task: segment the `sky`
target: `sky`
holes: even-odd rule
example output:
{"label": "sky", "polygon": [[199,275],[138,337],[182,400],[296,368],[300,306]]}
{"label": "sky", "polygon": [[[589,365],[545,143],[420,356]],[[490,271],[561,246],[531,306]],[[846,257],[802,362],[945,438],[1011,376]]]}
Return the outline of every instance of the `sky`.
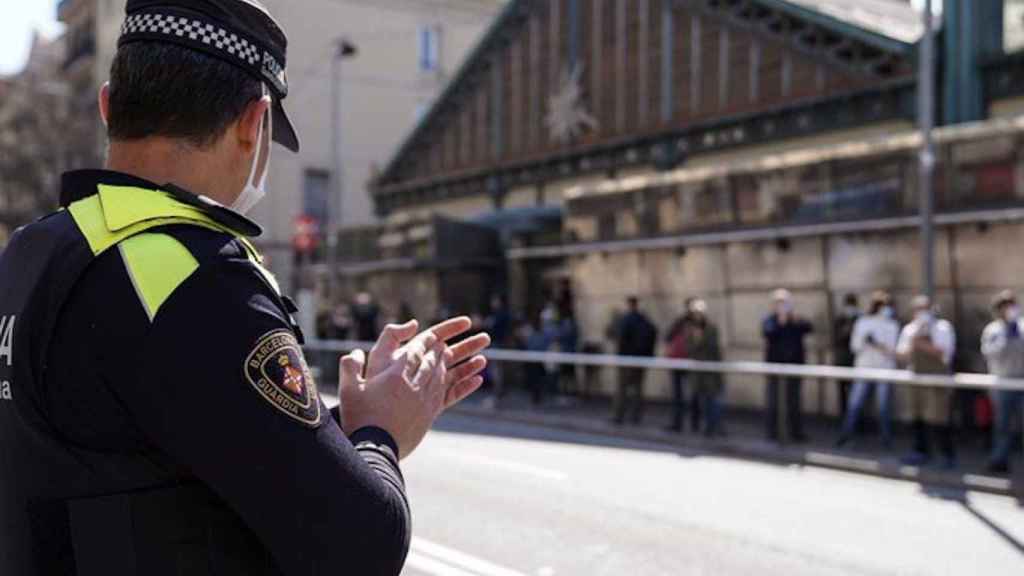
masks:
{"label": "sky", "polygon": [[61,24],[56,21],[56,8],[57,0],[0,0],[2,16],[0,20],[0,76],[17,72],[23,67],[29,51],[33,30],[39,30],[47,36],[52,37],[60,32]]}
{"label": "sky", "polygon": [[[0,75],[7,75],[19,71],[24,65],[30,47],[32,30],[38,30],[50,38],[59,33],[62,25],[56,21],[56,7],[58,0],[0,0],[3,5],[0,21]],[[933,0],[933,11],[941,13],[942,0]],[[924,0],[912,0],[912,4],[920,9],[924,4]]]}

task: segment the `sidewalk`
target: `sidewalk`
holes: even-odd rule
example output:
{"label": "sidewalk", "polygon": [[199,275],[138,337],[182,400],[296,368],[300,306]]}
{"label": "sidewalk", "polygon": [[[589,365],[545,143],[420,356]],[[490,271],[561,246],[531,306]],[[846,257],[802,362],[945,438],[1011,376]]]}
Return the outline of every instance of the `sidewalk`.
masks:
{"label": "sidewalk", "polygon": [[601,397],[582,401],[572,398],[549,398],[539,407],[532,406],[528,394],[519,388],[507,391],[496,406],[490,391],[481,391],[454,408],[453,412],[469,416],[523,423],[538,426],[656,443],[744,458],[798,465],[818,466],[916,482],[953,489],[979,491],[1004,495],[1014,495],[1014,487],[1009,478],[985,475],[984,466],[987,452],[979,435],[957,438],[958,467],[949,471],[931,467],[903,466],[898,459],[909,450],[911,440],[909,430],[897,428],[894,448],[886,452],[874,434],[868,433],[841,449],[833,448],[838,432],[838,423],[830,419],[810,417],[804,421],[810,441],[799,445],[785,445],[765,440],[762,415],[748,411],[727,411],[724,416],[727,437],[709,438],[689,431],[688,425],[681,434],[664,430],[671,420],[671,407],[664,403],[648,403],[642,425],[615,425],[610,422],[611,406],[609,399]]}

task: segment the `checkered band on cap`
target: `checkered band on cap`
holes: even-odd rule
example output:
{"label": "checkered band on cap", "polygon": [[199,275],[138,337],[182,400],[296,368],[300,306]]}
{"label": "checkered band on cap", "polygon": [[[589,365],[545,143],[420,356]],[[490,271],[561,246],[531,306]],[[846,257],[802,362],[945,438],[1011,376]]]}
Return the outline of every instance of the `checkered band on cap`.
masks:
{"label": "checkered band on cap", "polygon": [[228,60],[237,59],[239,64],[261,75],[283,95],[287,93],[287,83],[284,68],[275,56],[251,40],[216,24],[177,14],[147,12],[134,14],[127,17],[121,28],[121,42],[136,39],[149,39],[155,36],[165,36],[170,40],[197,46],[229,56]]}

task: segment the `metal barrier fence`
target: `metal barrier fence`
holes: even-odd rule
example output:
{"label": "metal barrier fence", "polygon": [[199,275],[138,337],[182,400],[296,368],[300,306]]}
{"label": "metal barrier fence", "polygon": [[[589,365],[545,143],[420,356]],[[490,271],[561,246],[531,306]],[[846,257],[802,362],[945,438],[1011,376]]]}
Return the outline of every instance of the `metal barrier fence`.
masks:
{"label": "metal barrier fence", "polygon": [[[918,374],[909,370],[854,368],[824,365],[786,364],[745,361],[712,362],[654,357],[638,357],[607,354],[592,354],[549,352],[534,352],[504,349],[490,349],[484,353],[492,361],[519,363],[533,363],[620,368],[643,368],[657,370],[703,372],[748,375],[767,375],[836,380],[887,382],[900,385],[995,390],[1009,390],[1024,391],[1024,378],[1006,378],[976,373],[960,373],[948,375]],[[332,352],[342,354],[358,349],[369,350],[374,343],[344,340],[318,340],[307,342],[305,349],[316,352]]]}
{"label": "metal barrier fence", "polygon": [[[595,354],[536,352],[502,349],[491,349],[484,353],[491,361],[515,363],[537,363],[591,367],[622,368],[643,368],[655,370],[680,370],[694,372],[713,372],[725,374],[786,376],[813,379],[888,382],[899,385],[973,389],[980,390],[1009,390],[1024,391],[1024,378],[1002,378],[986,374],[962,373],[947,375],[919,374],[906,370],[852,368],[822,365],[800,365],[742,361],[712,362],[652,357],[631,357],[606,354]],[[325,341],[319,340],[306,343],[305,349],[316,354],[310,360],[326,362],[325,378],[337,379],[337,355],[358,349],[369,350],[374,343],[346,340]],[[789,443],[788,419],[783,386],[778,386],[780,412],[776,424],[779,441]],[[1020,501],[1024,503],[1024,466],[1017,465],[1010,485]],[[1019,417],[1024,423],[1024,403]],[[331,360],[323,359],[324,354],[330,354]],[[1020,433],[1024,442],[1024,429]]]}

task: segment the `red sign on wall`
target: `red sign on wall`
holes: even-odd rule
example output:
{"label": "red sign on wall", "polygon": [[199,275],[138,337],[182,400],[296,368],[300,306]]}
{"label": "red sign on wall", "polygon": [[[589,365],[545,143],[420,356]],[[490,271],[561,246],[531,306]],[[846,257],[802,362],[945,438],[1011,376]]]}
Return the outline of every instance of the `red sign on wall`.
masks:
{"label": "red sign on wall", "polygon": [[296,218],[294,226],[293,242],[293,246],[296,251],[303,253],[308,253],[312,252],[317,248],[319,239],[319,223],[313,217],[305,215],[301,215]]}

